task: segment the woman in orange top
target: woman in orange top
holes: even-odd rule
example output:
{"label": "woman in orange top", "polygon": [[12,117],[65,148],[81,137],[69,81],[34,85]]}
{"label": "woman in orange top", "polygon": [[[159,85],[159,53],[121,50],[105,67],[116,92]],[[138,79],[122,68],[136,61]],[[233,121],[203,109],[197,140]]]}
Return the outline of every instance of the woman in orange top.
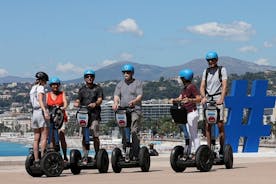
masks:
{"label": "woman in orange top", "polygon": [[51,92],[48,92],[46,96],[46,100],[48,107],[51,106],[58,106],[63,110],[64,118],[64,122],[62,126],[59,131],[59,136],[63,153],[64,157],[64,161],[68,162],[67,153],[67,144],[65,138],[65,124],[68,120],[65,110],[66,109],[68,105],[65,93],[64,91],[60,91],[59,89],[61,82],[60,84],[60,79],[57,77],[52,77],[49,82],[49,84],[51,88]]}

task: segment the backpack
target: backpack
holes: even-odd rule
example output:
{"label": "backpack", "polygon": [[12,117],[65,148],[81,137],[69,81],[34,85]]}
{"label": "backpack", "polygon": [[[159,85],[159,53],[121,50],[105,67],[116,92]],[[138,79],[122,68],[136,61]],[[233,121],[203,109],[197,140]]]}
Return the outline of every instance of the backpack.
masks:
{"label": "backpack", "polygon": [[[222,81],[222,75],[221,71],[223,66],[218,66],[217,68],[219,71],[218,70],[219,74],[219,79],[221,83]],[[210,67],[206,69],[205,81],[207,84],[207,79],[208,75],[210,72],[211,68]]]}

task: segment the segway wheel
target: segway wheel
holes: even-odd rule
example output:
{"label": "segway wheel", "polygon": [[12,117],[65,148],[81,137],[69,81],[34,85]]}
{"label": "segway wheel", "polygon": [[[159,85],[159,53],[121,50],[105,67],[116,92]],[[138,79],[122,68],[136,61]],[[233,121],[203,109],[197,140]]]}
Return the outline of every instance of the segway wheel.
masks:
{"label": "segway wheel", "polygon": [[43,170],[42,172],[40,168],[32,168],[34,167],[33,165],[34,159],[35,161],[34,156],[34,155],[35,154],[31,153],[27,156],[25,163],[25,168],[28,174],[33,177],[41,177],[43,174]]}
{"label": "segway wheel", "polygon": [[55,177],[60,176],[60,175],[63,171],[64,165],[62,156],[57,152],[48,152],[42,157],[41,162],[41,168],[47,177]]}
{"label": "segway wheel", "polygon": [[112,168],[115,173],[120,173],[122,169],[118,163],[119,163],[119,162],[122,158],[122,154],[120,149],[119,148],[115,148],[112,152],[111,160]]}
{"label": "segway wheel", "polygon": [[96,160],[97,167],[99,171],[99,173],[107,173],[109,166],[109,160],[107,151],[104,149],[100,149],[97,155],[97,158],[95,158]]}
{"label": "segway wheel", "polygon": [[170,162],[172,169],[176,172],[182,172],[187,168],[183,165],[179,166],[179,164],[177,164],[177,161],[181,158],[183,157],[184,149],[184,147],[182,146],[175,146],[172,150],[170,156]]}
{"label": "segway wheel", "polygon": [[139,164],[141,168],[142,172],[148,172],[150,167],[150,158],[149,151],[147,147],[144,146],[140,149],[139,154]]}
{"label": "segway wheel", "polygon": [[75,149],[74,149],[70,151],[70,169],[72,173],[72,174],[76,175],[80,173],[81,169],[78,164],[81,159],[81,154],[79,150]]}
{"label": "segway wheel", "polygon": [[230,169],[233,168],[233,151],[231,145],[227,144],[224,146],[224,154],[223,152],[224,158],[224,162],[226,169]]}
{"label": "segway wheel", "polygon": [[209,147],[208,145],[202,145],[197,149],[196,154],[196,163],[197,169],[201,171],[202,172],[207,172],[212,168],[214,160],[214,156],[213,152]]}

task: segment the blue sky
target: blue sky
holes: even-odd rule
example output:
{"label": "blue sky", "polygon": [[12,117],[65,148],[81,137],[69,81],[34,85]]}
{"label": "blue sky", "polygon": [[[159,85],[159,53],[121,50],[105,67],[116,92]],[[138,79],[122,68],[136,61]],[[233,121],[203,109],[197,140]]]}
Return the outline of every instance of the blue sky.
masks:
{"label": "blue sky", "polygon": [[42,70],[52,75],[58,76],[63,80],[81,77],[85,69],[90,68],[96,70],[111,63],[126,60],[143,64],[150,64],[162,66],[173,66],[182,64],[194,59],[203,58],[208,50],[216,50],[220,56],[228,56],[260,64],[276,66],[276,26],[274,18],[276,17],[276,1],[272,0],[255,1],[251,0],[234,0],[230,1],[212,0],[195,0],[191,1],[177,0],[76,0],[0,0],[0,77],[11,75],[26,77],[33,77],[35,72]]}

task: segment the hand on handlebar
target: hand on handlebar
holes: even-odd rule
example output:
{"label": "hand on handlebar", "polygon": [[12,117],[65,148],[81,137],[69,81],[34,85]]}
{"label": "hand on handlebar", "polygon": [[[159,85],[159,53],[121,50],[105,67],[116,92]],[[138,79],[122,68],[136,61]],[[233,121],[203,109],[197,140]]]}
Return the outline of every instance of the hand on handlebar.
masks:
{"label": "hand on handlebar", "polygon": [[114,103],[112,107],[113,111],[117,111],[118,107],[119,107],[118,104]]}
{"label": "hand on handlebar", "polygon": [[205,97],[204,96],[201,100],[201,104],[203,104],[203,105],[207,103],[207,98]]}
{"label": "hand on handlebar", "polygon": [[87,105],[89,106],[87,107],[91,107],[89,108],[94,109],[96,107],[96,103],[94,102]]}
{"label": "hand on handlebar", "polygon": [[132,108],[135,107],[135,101],[133,100],[131,100],[128,105],[130,105],[128,106]]}

